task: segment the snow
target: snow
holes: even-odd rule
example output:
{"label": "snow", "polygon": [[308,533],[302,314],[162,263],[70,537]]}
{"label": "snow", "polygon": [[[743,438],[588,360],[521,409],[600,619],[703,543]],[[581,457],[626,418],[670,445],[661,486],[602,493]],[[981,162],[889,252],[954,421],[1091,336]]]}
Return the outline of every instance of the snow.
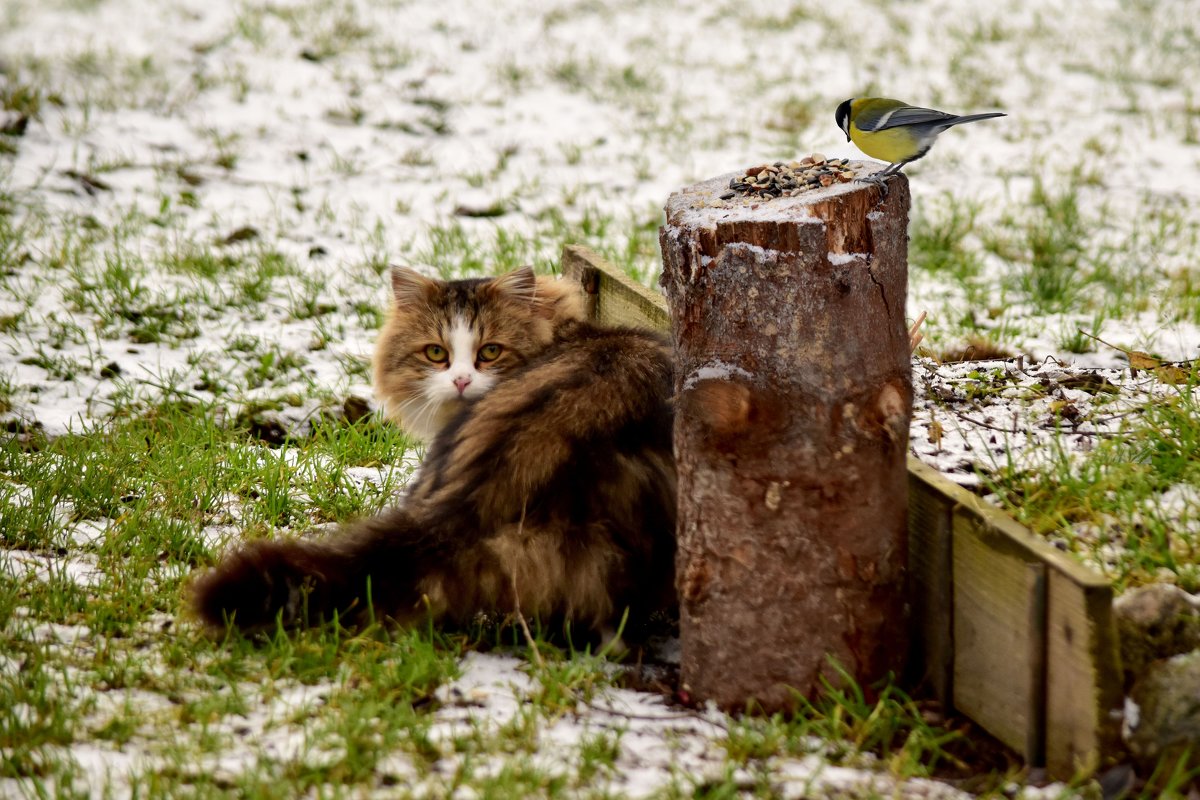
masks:
{"label": "snow", "polygon": [[1138,728],[1140,721],[1140,708],[1136,702],[1130,697],[1126,696],[1124,700],[1124,707],[1122,720],[1123,728],[1123,734],[1127,739],[1130,734]]}
{"label": "snow", "polygon": [[869,254],[865,253],[842,253],[828,252],[827,259],[830,264],[834,266],[840,266],[852,263],[859,260],[869,259]]}
{"label": "snow", "polygon": [[728,381],[735,377],[751,378],[751,374],[744,369],[720,360],[715,360],[694,369],[685,379],[684,388],[689,388],[702,381],[709,380],[717,380]]}
{"label": "snow", "polygon": [[[1200,203],[1200,149],[1194,136],[1196,68],[1168,58],[1195,32],[1188,0],[1151,4],[1018,0],[993,5],[953,0],[883,4],[854,0],[828,10],[763,2],[743,4],[461,0],[453,4],[358,0],[344,5],[288,0],[263,6],[226,0],[11,0],[0,9],[0,73],[5,81],[42,83],[62,97],[46,100],[12,156],[0,155],[0,189],[45,211],[45,229],[32,233],[25,264],[0,287],[0,315],[27,314],[17,330],[0,329],[0,378],[13,385],[12,409],[0,417],[56,435],[97,425],[126,392],[149,398],[180,388],[206,401],[218,398],[197,385],[207,366],[217,375],[245,366],[228,346],[239,335],[302,353],[306,362],[279,382],[238,396],[231,409],[261,398],[320,387],[341,396],[371,392],[343,363],[368,357],[374,333],[343,308],[356,301],[382,308],[387,293],[349,268],[375,257],[426,268],[430,226],[459,222],[470,236],[535,232],[547,210],[576,220],[587,210],[652,224],[671,191],[766,160],[816,153],[858,159],[831,119],[838,101],[869,89],[958,112],[1003,108],[1011,116],[948,132],[927,158],[907,168],[916,210],[947,194],[979,203],[981,232],[1026,198],[1036,178],[1060,187],[1073,167],[1096,171],[1083,190],[1087,209],[1102,209],[1113,242],[1131,237],[1147,208],[1168,208],[1187,221]],[[1119,413],[1164,391],[1111,346],[1078,355],[1062,351],[1061,337],[1082,326],[1115,345],[1181,361],[1200,355],[1200,329],[1186,318],[1166,319],[1153,307],[1108,316],[1092,331],[1090,315],[1040,315],[995,296],[1005,315],[978,323],[1001,336],[1006,319],[1024,323],[1011,344],[1021,358],[957,365],[915,360],[916,406],[910,444],[918,456],[963,485],[979,487],[975,466],[1011,456],[1036,466],[1035,444],[1061,440],[1077,459],[1101,436],[1119,431]],[[106,246],[153,262],[183,242],[211,246],[243,227],[258,230],[257,241],[220,246],[240,256],[268,246],[294,259],[301,275],[285,279],[299,293],[302,276],[327,282],[320,296],[339,298],[329,346],[310,350],[322,322],[291,318],[278,291],[258,309],[200,308],[199,335],[186,341],[130,343],[126,329],[102,334],[71,304],[58,280],[35,284],[30,273],[51,274],[55,247],[85,219],[108,232],[132,214],[158,215],[165,197],[172,202],[162,231]],[[660,790],[676,775],[718,769],[719,724],[666,709],[652,696],[614,690],[601,699],[610,711],[584,710],[545,733],[548,758],[592,726],[623,725],[620,791],[635,795]],[[448,733],[467,716],[491,725],[520,706],[532,680],[510,657],[469,656],[459,681],[438,691],[478,698],[483,707],[448,708],[439,723]],[[3,573],[102,586],[105,578],[90,553],[113,523],[102,519],[70,527],[71,556],[3,549]],[[274,757],[312,756],[301,731],[267,726],[331,692],[301,687],[244,723]],[[834,768],[813,756],[775,765],[782,796],[801,796],[807,786],[843,787],[887,780],[873,772]],[[910,286],[910,317],[929,311],[928,330],[981,309],[928,274]],[[1061,383],[1086,371],[1121,390],[1096,420],[1075,426],[1053,421],[1055,403],[1072,404],[1086,417],[1099,395]],[[141,753],[80,742],[71,755],[97,777],[139,770]],[[1195,275],[1194,253],[1182,241],[1135,251],[1147,275]],[[79,365],[69,380],[27,359],[66,319],[81,328],[48,353]],[[146,289],[156,300],[176,305],[193,280],[153,268]],[[1006,387],[968,406],[959,403],[978,372],[1002,374]],[[901,789],[873,787],[880,794],[959,795],[943,785],[909,781]],[[1163,495],[1163,510],[1195,508],[1195,486],[1181,485]],[[87,631],[45,623],[30,634],[73,644]],[[200,532],[208,546],[236,542],[239,526],[222,524]],[[455,208],[506,207],[497,221],[458,217]],[[733,369],[714,362],[688,379],[726,379]],[[314,411],[307,405],[279,412],[296,425]],[[110,189],[91,191],[71,171],[100,178]],[[1035,384],[1059,384],[1034,403],[1023,401]],[[777,122],[790,100],[813,112]],[[1003,275],[1012,265],[989,257],[984,275]],[[100,368],[115,361],[122,371],[116,381],[99,377]],[[858,256],[829,254],[835,265]],[[20,503],[22,486],[5,498]],[[237,759],[219,766],[236,774]]]}
{"label": "snow", "polygon": [[96,558],[89,554],[75,555],[68,557],[18,550],[10,550],[5,553],[4,563],[0,565],[0,571],[18,579],[23,575],[30,575],[42,581],[66,580],[81,586],[94,586],[102,584],[107,574],[97,567]]}

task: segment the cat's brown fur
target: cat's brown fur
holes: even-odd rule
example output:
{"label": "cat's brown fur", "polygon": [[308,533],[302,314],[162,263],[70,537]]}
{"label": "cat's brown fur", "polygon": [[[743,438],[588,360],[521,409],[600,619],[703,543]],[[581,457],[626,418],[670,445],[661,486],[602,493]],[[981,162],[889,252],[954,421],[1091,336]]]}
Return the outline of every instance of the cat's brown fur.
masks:
{"label": "cat's brown fur", "polygon": [[[374,389],[387,417],[418,439],[429,442],[460,408],[463,400],[485,393],[493,382],[546,348],[553,338],[555,327],[566,320],[583,320],[583,300],[578,287],[548,276],[537,276],[527,267],[496,279],[478,279],[447,282],[430,279],[404,267],[392,269],[393,300],[376,345],[373,361]],[[459,356],[454,335],[457,324],[463,326],[472,338],[471,353],[462,353],[474,365],[466,368],[477,378],[465,395],[455,392],[445,374]],[[485,363],[475,361],[474,350],[487,342],[502,347],[499,358]],[[444,348],[450,356],[446,363],[432,363],[423,353],[431,343]]]}
{"label": "cat's brown fur", "polygon": [[[611,623],[628,606],[635,614],[647,614],[674,602],[675,469],[672,451],[672,369],[668,345],[656,334],[631,329],[603,327],[552,312],[547,319],[548,339],[540,349],[530,348],[486,394],[466,401],[435,437],[419,476],[399,506],[319,540],[258,541],[238,549],[192,583],[191,606],[208,628],[219,632],[229,622],[247,631],[338,616],[344,622],[360,622],[370,613],[405,625],[428,617],[464,622],[480,612],[521,612],[548,620],[567,620],[598,630]],[[445,291],[490,289],[446,286]]]}

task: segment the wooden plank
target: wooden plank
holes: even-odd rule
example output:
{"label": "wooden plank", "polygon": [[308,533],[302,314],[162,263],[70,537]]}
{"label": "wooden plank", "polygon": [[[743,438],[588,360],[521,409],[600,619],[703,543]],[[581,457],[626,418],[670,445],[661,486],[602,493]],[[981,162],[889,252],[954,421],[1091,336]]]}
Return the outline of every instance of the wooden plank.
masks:
{"label": "wooden plank", "polygon": [[1030,562],[1026,564],[1031,587],[1030,602],[1027,608],[1027,628],[1031,642],[1030,665],[1030,694],[1029,705],[1031,722],[1026,731],[1026,742],[1024,751],[1028,762],[1032,765],[1045,765],[1046,726],[1046,637],[1047,569],[1043,562]]}
{"label": "wooden plank", "polygon": [[1046,726],[1048,771],[1059,778],[1091,773],[1098,767],[1105,752],[1115,752],[1120,742],[1119,715],[1123,701],[1122,678],[1116,629],[1111,609],[1112,586],[1093,583],[1085,584],[1052,569],[1048,575],[1047,697]]}
{"label": "wooden plank", "polygon": [[566,245],[563,249],[560,266],[563,279],[579,282],[583,286],[585,297],[585,310],[588,318],[594,320],[597,315],[601,277],[604,272],[616,271],[614,267],[591,249],[580,245]]}
{"label": "wooden plank", "polygon": [[1103,753],[1119,749],[1119,719],[1114,713],[1124,701],[1116,630],[1111,608],[1113,590],[1107,579],[1052,546],[996,508],[971,495],[968,501],[994,540],[1002,541],[1008,550],[1046,565],[1045,740],[1047,769],[1050,776],[1066,780],[1097,766]]}
{"label": "wooden plank", "polygon": [[1044,708],[1041,704],[1045,645],[1044,626],[1030,627],[1034,608],[1044,608],[1045,566],[991,528],[974,509],[958,504],[953,517],[953,546],[954,659],[953,692],[955,707],[966,714],[1008,746],[1022,753],[1029,763],[1040,766],[1041,754],[1037,749],[1044,726]]}
{"label": "wooden plank", "polygon": [[588,308],[590,316],[603,324],[648,327],[666,332],[671,328],[665,300],[660,293],[643,286],[614,267],[589,248],[578,245],[569,245],[563,248],[562,269],[565,277],[582,281],[588,296]]}
{"label": "wooden plank", "polygon": [[909,541],[909,595],[912,612],[912,649],[908,671],[911,685],[926,684],[947,713],[953,706],[953,672],[954,662],[953,639],[952,550],[952,515],[956,503],[942,492],[935,479],[937,472],[910,455],[908,464],[909,484],[908,513]]}
{"label": "wooden plank", "polygon": [[[1036,741],[1040,738],[1049,775],[1066,780],[1098,765],[1102,754],[1119,748],[1119,720],[1112,712],[1121,706],[1123,695],[1115,626],[1111,612],[1112,588],[1106,579],[1050,545],[1003,512],[958,487],[945,486],[946,495],[957,499],[963,514],[976,517],[976,535],[996,551],[991,557],[998,563],[1014,558],[1044,565],[1046,586],[1043,610],[1031,605],[1026,614],[1032,620],[1044,614],[1045,628],[1044,674],[1041,691],[1044,698],[1042,731],[1029,728],[1026,732],[1027,745],[1019,750],[1027,755],[1038,752]],[[963,695],[973,695],[977,687],[955,685],[956,706],[995,734],[990,720],[976,715],[971,709],[985,700],[981,698],[958,702]],[[972,577],[959,572],[956,560],[954,580],[956,591]],[[956,641],[956,657],[964,657],[964,644]],[[956,626],[969,620],[957,618],[961,609],[956,605]],[[979,613],[968,608],[961,613],[969,617]],[[1037,693],[1038,686],[1030,683],[1029,690]],[[934,482],[950,483],[939,475]],[[1005,680],[997,673],[989,680]],[[1016,748],[1011,741],[997,736]]]}

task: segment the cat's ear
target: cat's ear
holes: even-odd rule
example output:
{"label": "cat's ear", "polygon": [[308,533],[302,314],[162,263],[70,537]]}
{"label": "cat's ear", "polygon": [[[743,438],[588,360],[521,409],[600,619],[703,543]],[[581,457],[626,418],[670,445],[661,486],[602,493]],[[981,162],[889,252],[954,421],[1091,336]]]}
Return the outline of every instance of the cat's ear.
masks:
{"label": "cat's ear", "polygon": [[532,266],[526,266],[496,278],[490,283],[493,289],[510,297],[531,302],[535,299],[537,288],[536,278]]}
{"label": "cat's ear", "polygon": [[407,267],[391,266],[391,281],[394,300],[397,306],[402,308],[417,303],[427,303],[439,287],[439,283]]}

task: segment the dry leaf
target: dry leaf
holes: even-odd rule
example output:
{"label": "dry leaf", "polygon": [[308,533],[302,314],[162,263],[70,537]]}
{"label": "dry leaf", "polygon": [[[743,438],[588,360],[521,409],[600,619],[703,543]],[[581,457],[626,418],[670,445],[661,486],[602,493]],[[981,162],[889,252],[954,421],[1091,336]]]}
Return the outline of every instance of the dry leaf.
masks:
{"label": "dry leaf", "polygon": [[1191,371],[1177,366],[1163,366],[1153,370],[1154,374],[1160,381],[1170,384],[1185,384],[1191,379]]}
{"label": "dry leaf", "polygon": [[1051,405],[1051,411],[1054,415],[1067,420],[1074,421],[1081,417],[1081,413],[1078,408],[1073,402],[1066,400],[1056,400]]}
{"label": "dry leaf", "polygon": [[1162,362],[1158,359],[1142,351],[1127,351],[1130,367],[1134,369],[1140,369],[1145,370],[1154,369],[1161,366]]}

